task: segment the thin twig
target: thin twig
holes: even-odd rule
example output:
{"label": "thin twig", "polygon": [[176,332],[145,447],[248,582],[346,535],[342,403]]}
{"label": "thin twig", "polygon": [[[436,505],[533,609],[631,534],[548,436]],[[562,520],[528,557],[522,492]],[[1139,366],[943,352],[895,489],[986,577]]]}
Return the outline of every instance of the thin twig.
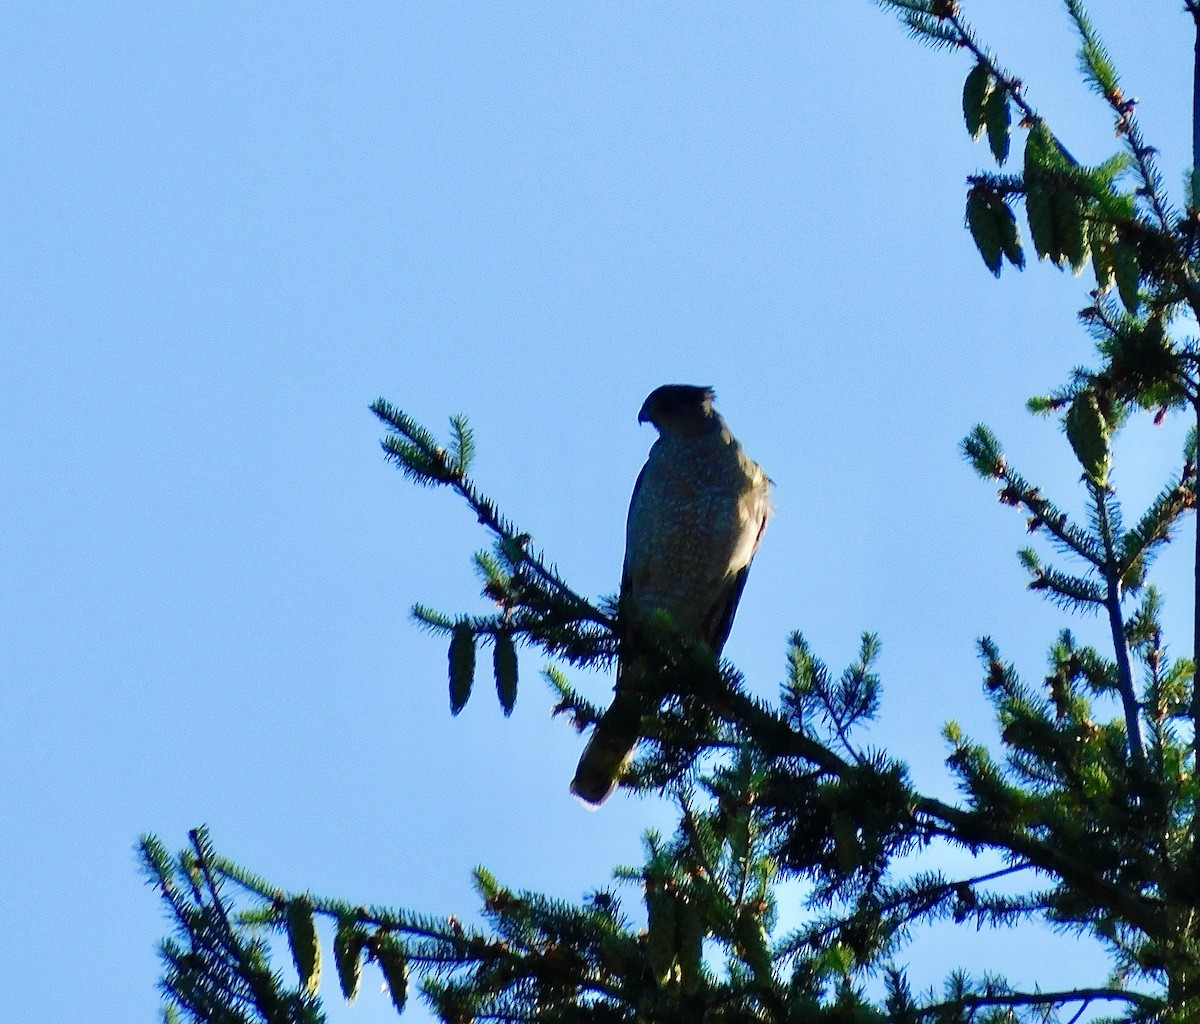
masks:
{"label": "thin twig", "polygon": [[[887,914],[901,909],[907,904],[927,904],[925,908],[918,906],[915,910],[906,912],[905,921],[910,920],[921,913],[944,895],[963,886],[973,886],[1034,868],[1033,864],[1022,862],[996,871],[974,877],[941,883],[921,892],[904,893],[880,905],[878,909],[881,914]],[[845,922],[840,919],[805,934],[795,944],[816,945],[841,929]]]}
{"label": "thin twig", "polygon": [[1005,74],[1000,68],[992,56],[978,41],[969,25],[963,22],[959,14],[953,13],[946,18],[958,34],[960,45],[969,50],[975,57],[977,61],[987,67],[990,74],[999,82],[1028,121],[1033,122],[1042,120],[1036,111],[1024,98],[1021,93],[1022,85],[1020,81]]}
{"label": "thin twig", "polygon": [[1040,993],[1018,993],[987,995],[983,994],[965,994],[960,998],[921,1008],[916,1011],[920,1016],[929,1017],[945,1011],[966,1008],[1013,1007],[1024,1006],[1054,1006],[1083,1001],[1086,1005],[1098,1000],[1121,1001],[1144,1007],[1158,1007],[1159,1001],[1153,997],[1139,993],[1113,988],[1084,988],[1067,991]]}

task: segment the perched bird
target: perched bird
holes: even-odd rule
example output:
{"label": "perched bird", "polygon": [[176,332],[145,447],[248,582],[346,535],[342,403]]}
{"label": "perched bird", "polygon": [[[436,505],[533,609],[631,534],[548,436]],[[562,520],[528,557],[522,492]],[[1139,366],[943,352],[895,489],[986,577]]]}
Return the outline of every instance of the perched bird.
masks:
{"label": "perched bird", "polygon": [[639,413],[639,423],[651,422],[660,432],[635,485],[628,514],[625,557],[618,607],[619,650],[614,702],[597,723],[580,761],[570,789],[586,803],[601,804],[610,794],[641,733],[643,716],[655,712],[659,700],[647,697],[638,681],[638,622],[662,614],[683,640],[704,642],[718,656],[727,638],[748,573],[771,511],[769,477],[745,452],[713,405],[715,394],[711,388],[687,385],[666,385],[649,394]]}

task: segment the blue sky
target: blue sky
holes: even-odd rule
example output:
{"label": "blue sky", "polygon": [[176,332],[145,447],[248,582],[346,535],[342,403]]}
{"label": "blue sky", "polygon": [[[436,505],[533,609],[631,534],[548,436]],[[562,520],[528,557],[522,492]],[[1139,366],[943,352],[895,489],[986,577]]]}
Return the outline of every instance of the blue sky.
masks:
{"label": "blue sky", "polygon": [[[0,402],[0,613],[0,1004],[32,1020],[152,1020],[163,916],[131,853],[143,830],[180,847],[189,827],[207,822],[220,849],[284,886],[437,912],[471,912],[470,868],[484,862],[507,884],[577,898],[638,857],[640,832],[666,820],[662,807],[621,797],[589,815],[566,792],[582,740],[550,712],[537,655],[523,651],[517,712],[504,721],[486,684],[457,720],[447,713],[444,648],[408,620],[412,602],[465,611],[479,601],[469,555],[488,541],[448,494],[415,489],[383,463],[368,402],[381,394],[437,430],[462,411],[478,431],[477,479],[586,594],[612,594],[618,582],[627,498],[653,434],[634,420],[645,393],[665,382],[712,384],[731,427],[777,482],[777,517],[768,531],[726,652],[763,694],[776,690],[788,632],[799,627],[832,665],[849,662],[864,628],[883,636],[884,712],[872,739],[910,760],[922,786],[945,793],[940,726],[951,714],[979,736],[991,735],[973,644],[986,631],[1034,679],[1062,616],[1022,590],[1022,525],[960,461],[955,444],[980,419],[996,428],[1019,467],[1068,502],[1078,471],[1053,424],[1026,416],[1024,398],[1059,384],[1090,346],[1072,319],[1090,284],[1043,265],[993,281],[963,230],[964,176],[988,162],[960,125],[965,57],[921,49],[867,0],[740,4],[9,3],[2,15]],[[1044,0],[964,4],[1077,157],[1099,161],[1115,146],[1104,107],[1075,80],[1073,39],[1060,5]],[[1180,4],[1091,4],[1172,185],[1188,163],[1191,38]],[[1086,957],[1046,975],[1051,937],[933,938],[913,951],[926,983],[959,958],[1027,983],[1095,979]],[[1133,427],[1117,477],[1137,506],[1174,467],[1177,430]],[[1160,570],[1176,647],[1187,648],[1186,576],[1168,555]],[[332,1020],[388,1020],[386,1002],[370,991]],[[580,683],[601,700],[612,684],[601,676]]]}

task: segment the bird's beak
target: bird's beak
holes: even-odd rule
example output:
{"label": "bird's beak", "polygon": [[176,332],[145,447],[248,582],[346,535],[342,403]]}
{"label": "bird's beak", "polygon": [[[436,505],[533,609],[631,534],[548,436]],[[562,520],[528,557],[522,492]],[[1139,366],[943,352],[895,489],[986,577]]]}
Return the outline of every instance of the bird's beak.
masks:
{"label": "bird's beak", "polygon": [[651,422],[651,418],[647,407],[648,403],[644,403],[639,412],[637,422],[640,424]]}

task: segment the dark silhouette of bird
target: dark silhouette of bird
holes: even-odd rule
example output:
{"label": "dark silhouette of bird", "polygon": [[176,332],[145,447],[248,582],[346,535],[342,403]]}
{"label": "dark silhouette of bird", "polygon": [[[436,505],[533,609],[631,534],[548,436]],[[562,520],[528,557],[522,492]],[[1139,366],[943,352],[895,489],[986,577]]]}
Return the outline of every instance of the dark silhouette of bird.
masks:
{"label": "dark silhouette of bird", "polygon": [[637,419],[652,423],[660,432],[634,487],[627,523],[626,548],[618,609],[619,651],[614,701],[596,725],[581,758],[570,789],[585,802],[598,806],[611,794],[642,732],[643,717],[656,711],[662,698],[647,694],[638,665],[646,659],[639,647],[637,623],[654,618],[665,620],[682,641],[705,643],[718,657],[728,637],[749,570],[771,512],[770,481],[761,467],[747,456],[715,407],[712,388],[688,385],[665,385],[649,394]]}

